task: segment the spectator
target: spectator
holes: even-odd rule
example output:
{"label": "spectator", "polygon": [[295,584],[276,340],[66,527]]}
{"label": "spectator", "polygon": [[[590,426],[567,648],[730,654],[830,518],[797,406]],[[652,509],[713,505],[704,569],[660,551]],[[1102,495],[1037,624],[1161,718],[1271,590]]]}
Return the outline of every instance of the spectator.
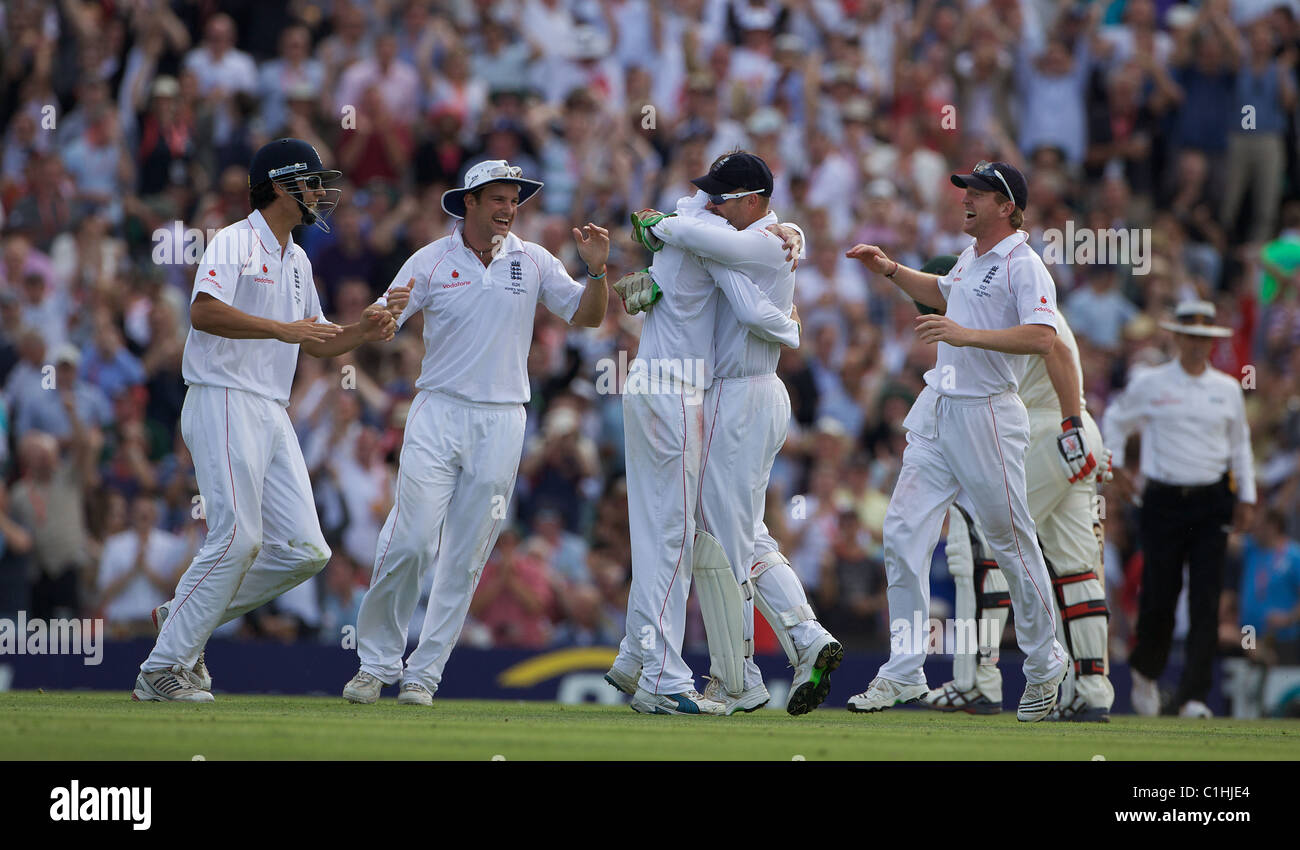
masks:
{"label": "spectator", "polygon": [[491,631],[495,646],[535,649],[545,648],[550,639],[550,617],[554,599],[551,579],[544,561],[534,552],[520,545],[520,534],[513,528],[508,527],[501,532],[495,552],[487,563],[471,605],[470,615]]}
{"label": "spectator", "polygon": [[[93,429],[109,424],[112,416],[112,408],[107,398],[99,388],[77,377],[82,358],[80,352],[66,344],[55,353],[53,381],[48,386],[42,382],[40,391],[22,399],[15,423],[15,434],[20,439],[30,431],[39,431],[55,438],[62,447],[70,445],[75,438],[74,418]],[[76,416],[69,416],[68,404],[74,405]]]}
{"label": "spectator", "polygon": [[1255,533],[1244,540],[1242,572],[1238,598],[1240,627],[1252,627],[1257,643],[1256,657],[1268,666],[1300,664],[1300,545],[1287,537],[1285,529],[1286,520],[1281,511],[1271,507],[1260,512],[1255,525]]}
{"label": "spectator", "polygon": [[157,497],[152,491],[140,490],[130,502],[130,529],[112,535],[105,541],[98,569],[98,611],[106,620],[110,636],[119,639],[154,635],[156,628],[152,618],[153,609],[170,599],[188,563],[191,553],[183,539],[157,527],[158,514]]}

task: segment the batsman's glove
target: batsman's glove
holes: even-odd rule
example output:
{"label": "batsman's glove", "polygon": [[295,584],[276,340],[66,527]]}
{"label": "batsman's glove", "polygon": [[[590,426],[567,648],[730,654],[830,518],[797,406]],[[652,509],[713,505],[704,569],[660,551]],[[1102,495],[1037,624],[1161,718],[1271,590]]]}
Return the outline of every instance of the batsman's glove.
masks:
{"label": "batsman's glove", "polygon": [[1102,452],[1102,456],[1099,462],[1096,473],[1096,482],[1103,484],[1108,483],[1114,479],[1113,465],[1112,460],[1112,453],[1110,449],[1103,447]]}
{"label": "batsman's glove", "polygon": [[658,252],[665,244],[663,240],[653,234],[650,229],[665,218],[676,214],[664,214],[652,209],[647,209],[632,213],[631,220],[634,240],[652,252]]}
{"label": "batsman's glove", "polygon": [[662,291],[651,275],[648,268],[622,276],[613,286],[623,303],[626,311],[630,316],[647,310],[662,297]]}
{"label": "batsman's glove", "polygon": [[1083,424],[1081,417],[1071,416],[1062,421],[1062,434],[1057,436],[1058,449],[1063,467],[1069,481],[1073,483],[1083,480],[1097,470],[1097,463],[1087,446],[1082,432]]}

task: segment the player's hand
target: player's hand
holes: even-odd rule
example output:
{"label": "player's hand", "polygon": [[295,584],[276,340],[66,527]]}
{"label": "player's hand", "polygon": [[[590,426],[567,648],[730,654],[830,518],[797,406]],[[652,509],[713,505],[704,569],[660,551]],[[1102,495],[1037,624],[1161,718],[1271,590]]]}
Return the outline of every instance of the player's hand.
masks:
{"label": "player's hand", "polygon": [[895,270],[897,264],[887,256],[883,250],[877,246],[859,243],[845,252],[846,257],[860,261],[871,271],[881,275],[885,275]]}
{"label": "player's hand", "polygon": [[630,315],[649,310],[662,295],[661,290],[648,269],[626,274],[612,286],[622,301],[626,312]]}
{"label": "player's hand", "polygon": [[396,328],[396,321],[389,309],[377,304],[371,304],[366,307],[362,314],[363,338],[367,341],[389,341],[395,336]]}
{"label": "player's hand", "polygon": [[1072,416],[1062,420],[1062,433],[1057,436],[1058,452],[1068,480],[1072,483],[1084,480],[1096,471],[1097,463],[1088,447],[1082,430],[1083,422],[1080,417]]}
{"label": "player's hand", "polygon": [[961,326],[945,315],[937,314],[929,314],[915,317],[914,326],[917,334],[923,342],[932,343],[944,342],[954,346],[964,346],[968,344],[968,329]]}
{"label": "player's hand", "polygon": [[802,236],[797,229],[787,224],[777,223],[766,226],[768,230],[783,240],[782,248],[787,252],[787,261],[792,261],[792,269],[797,269],[800,255],[803,250],[804,245]]}
{"label": "player's hand", "polygon": [[572,233],[577,245],[579,255],[584,261],[591,272],[603,273],[610,248],[610,239],[608,230],[589,222],[582,229],[572,228]]}
{"label": "player's hand", "polygon": [[633,229],[633,240],[652,252],[657,252],[663,248],[664,241],[651,232],[651,228],[668,216],[654,209],[645,209],[631,214],[631,222]]}
{"label": "player's hand", "polygon": [[391,287],[385,295],[388,312],[396,319],[400,317],[408,302],[415,283],[415,279],[413,276],[404,287]]}
{"label": "player's hand", "polygon": [[1234,508],[1233,523],[1233,531],[1243,534],[1251,532],[1254,518],[1254,505],[1242,502],[1238,502]]}
{"label": "player's hand", "polygon": [[1105,485],[1114,479],[1114,473],[1111,449],[1103,447],[1102,451],[1102,455],[1098,462],[1095,479],[1097,483]]}
{"label": "player's hand", "polygon": [[283,342],[291,344],[299,344],[303,342],[326,342],[342,331],[341,327],[331,323],[321,323],[317,321],[318,316],[312,316],[298,321],[287,323],[278,323],[277,332],[275,338]]}

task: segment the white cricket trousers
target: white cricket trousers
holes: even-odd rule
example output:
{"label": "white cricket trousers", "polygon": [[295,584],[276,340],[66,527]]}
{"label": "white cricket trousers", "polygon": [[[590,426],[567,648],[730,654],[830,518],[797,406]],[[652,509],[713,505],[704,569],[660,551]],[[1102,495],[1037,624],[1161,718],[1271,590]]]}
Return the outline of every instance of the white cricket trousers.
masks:
{"label": "white cricket trousers", "polygon": [[[504,524],[521,457],[526,418],[524,405],[473,402],[422,389],[413,401],[406,423],[394,504],[380,533],[370,585],[360,607],[357,638],[360,669],[388,684],[415,682],[436,693],[449,656],[459,636],[484,567]],[[419,602],[421,577],[432,566],[434,577],[419,643],[403,664],[407,627]]]}
{"label": "white cricket trousers", "polygon": [[946,512],[959,493],[974,509],[995,558],[1008,582],[1015,618],[1017,642],[1026,656],[1023,668],[1027,683],[1040,683],[1056,677],[1067,663],[1066,653],[1057,641],[1051,584],[1027,506],[1024,458],[1030,442],[1029,418],[1021,399],[1013,392],[982,398],[945,397],[927,386],[903,422],[908,431],[903,463],[884,521],[884,548],[891,635],[891,659],[880,668],[879,676],[903,684],[926,684],[924,669],[930,601],[929,568]]}
{"label": "white cricket trousers", "polygon": [[687,388],[680,391],[625,393],[623,397],[628,507],[632,565],[632,579],[626,620],[627,628],[614,667],[630,676],[641,670],[640,686],[652,694],[675,694],[695,689],[693,674],[681,656],[691,575],[703,427],[703,392]]}
{"label": "white cricket trousers", "polygon": [[208,528],[207,538],[178,584],[172,606],[142,671],[193,666],[212,632],[219,625],[256,608],[321,571],[331,554],[320,529],[307,469],[286,409],[271,399],[247,391],[194,384],[187,391],[180,421],[183,439],[191,452]]}
{"label": "white cricket trousers", "polygon": [[[763,520],[766,492],[772,465],[787,436],[790,417],[790,403],[786,389],[775,373],[750,377],[716,379],[704,397],[704,443],[698,503],[699,528],[713,535],[723,548],[739,584],[744,585],[755,562],[756,537],[760,529],[767,536]],[[762,675],[751,654],[745,661],[744,688],[751,688],[763,684]],[[744,640],[754,640],[754,602],[750,593],[744,607]],[[777,622],[772,628],[786,628]]]}

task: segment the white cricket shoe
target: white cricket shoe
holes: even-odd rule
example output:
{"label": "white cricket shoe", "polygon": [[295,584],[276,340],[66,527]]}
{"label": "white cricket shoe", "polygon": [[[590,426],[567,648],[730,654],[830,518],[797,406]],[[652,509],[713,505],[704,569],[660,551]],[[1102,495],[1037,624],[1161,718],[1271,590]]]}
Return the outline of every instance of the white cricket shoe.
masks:
{"label": "white cricket shoe", "polygon": [[1197,700],[1190,700],[1181,707],[1179,713],[1179,717],[1192,718],[1213,718],[1214,714],[1205,703]]}
{"label": "white cricket shoe", "polygon": [[401,685],[398,700],[400,704],[412,705],[431,706],[433,701],[431,692],[423,685],[417,682],[406,682]]}
{"label": "white cricket shoe", "polygon": [[[210,691],[212,686],[212,678],[205,662],[205,650],[201,650],[193,667],[179,674],[187,677],[199,690]],[[156,630],[160,631],[163,624],[174,604],[174,598],[153,609],[150,615]]]}
{"label": "white cricket shoe", "polygon": [[1062,664],[1059,673],[1051,679],[1041,683],[1031,683],[1027,684],[1020,701],[1017,713],[1017,719],[1022,722],[1036,722],[1044,719],[1050,714],[1057,704],[1059,687],[1068,672],[1068,664]]}
{"label": "white cricket shoe", "polygon": [[912,685],[895,682],[878,676],[872,680],[865,692],[854,696],[848,700],[847,707],[851,712],[868,713],[882,711],[898,705],[916,702],[924,699],[929,694],[929,688],[925,683]]}
{"label": "white cricket shoe", "polygon": [[1131,700],[1135,713],[1141,716],[1158,716],[1160,711],[1160,695],[1157,682],[1132,669],[1131,674],[1132,685]]}
{"label": "white cricket shoe", "polygon": [[635,676],[629,676],[616,668],[612,667],[603,677],[606,682],[621,692],[628,695],[635,695],[640,677],[639,669]]}
{"label": "white cricket shoe", "polygon": [[800,654],[786,707],[788,713],[793,716],[803,715],[815,709],[825,701],[830,689],[830,675],[842,663],[844,652],[842,645],[827,632],[811,644]]}
{"label": "white cricket shoe", "polygon": [[361,704],[373,704],[377,702],[380,692],[384,685],[379,679],[364,671],[359,671],[349,682],[343,690],[342,695],[349,702]]}
{"label": "white cricket shoe", "polygon": [[721,702],[706,698],[694,689],[676,694],[652,694],[639,685],[630,707],[639,713],[648,714],[699,715],[724,715],[727,707]]}
{"label": "white cricket shoe", "polygon": [[210,703],[215,701],[212,694],[196,687],[184,672],[178,673],[168,669],[159,671],[141,672],[137,677],[132,696],[133,701],[176,701]]}
{"label": "white cricket shoe", "polygon": [[729,716],[739,711],[747,713],[760,709],[770,701],[770,694],[765,685],[761,683],[745,690],[737,696],[733,697],[726,692],[720,679],[711,678],[703,694],[705,699],[720,702],[725,706],[724,715]]}
{"label": "white cricket shoe", "polygon": [[1001,713],[1002,706],[984,694],[978,687],[963,692],[953,680],[940,687],[932,690],[927,696],[925,702],[928,707],[943,712],[955,712],[959,711],[975,715],[992,715]]}

